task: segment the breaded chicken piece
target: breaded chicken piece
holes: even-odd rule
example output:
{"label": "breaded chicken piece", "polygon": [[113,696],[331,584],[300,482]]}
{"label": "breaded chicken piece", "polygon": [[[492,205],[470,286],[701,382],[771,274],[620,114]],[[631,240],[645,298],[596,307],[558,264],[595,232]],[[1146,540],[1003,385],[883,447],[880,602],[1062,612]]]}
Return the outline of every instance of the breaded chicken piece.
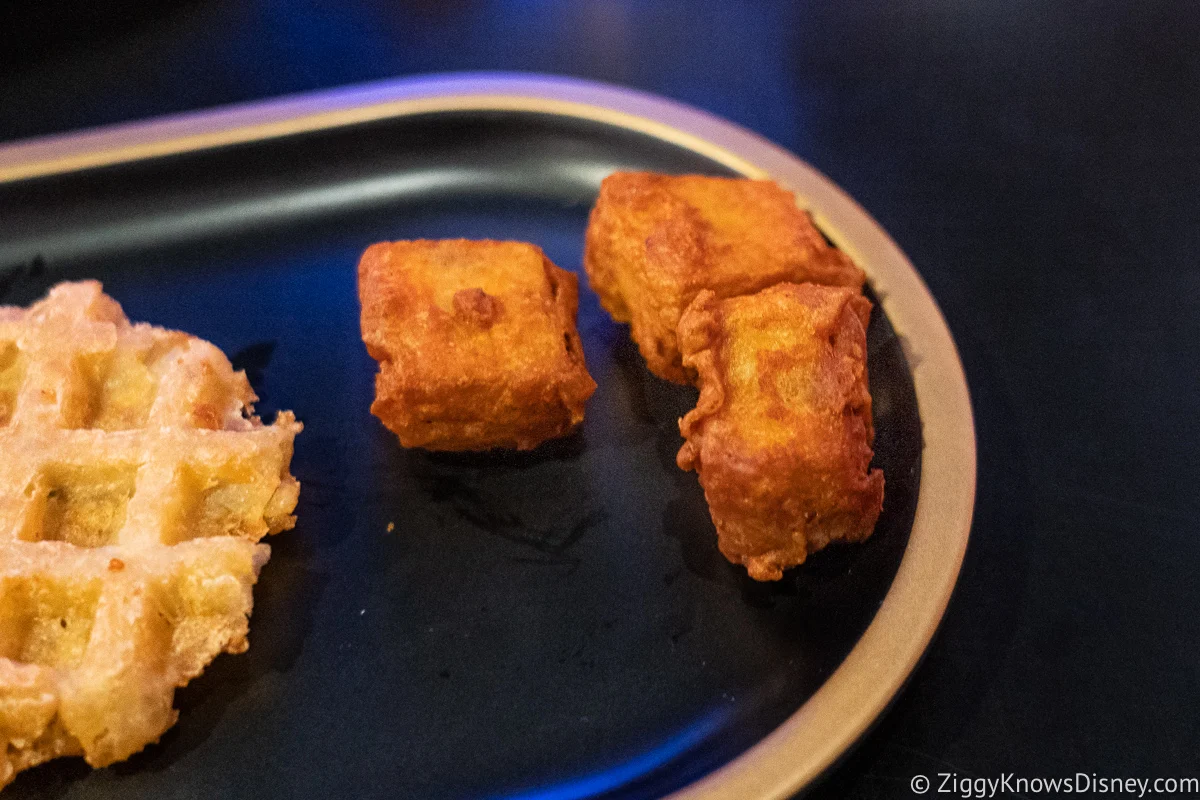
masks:
{"label": "breaded chicken piece", "polygon": [[372,412],[397,434],[403,446],[440,450],[531,449],[547,439],[566,435],[582,421],[586,402],[597,386],[587,371],[577,329],[578,287],[576,275],[554,266],[537,246],[518,242],[452,240],[376,243],[365,251],[358,266],[362,337],[371,356],[380,363]]}
{"label": "breaded chicken piece", "polygon": [[731,562],[745,565],[752,579],[779,580],[784,569],[803,563],[808,555],[834,541],[858,542],[870,536],[882,507],[884,477],[880,469],[870,470],[873,434],[866,359],[866,328],[872,304],[855,289],[783,283],[751,295],[721,300],[711,291],[701,291],[682,316],[678,331],[684,365],[696,370],[701,394],[697,406],[679,422],[686,441],[677,457],[679,467],[698,472],[719,537],[719,548]]}
{"label": "breaded chicken piece", "polygon": [[861,288],[865,274],[843,253],[829,245],[813,225],[808,214],[797,207],[794,196],[771,181],[619,172],[604,179],[587,228],[584,262],[591,286],[615,320],[631,323],[631,332],[651,372],[663,378],[685,384],[689,378],[681,361],[676,331],[681,314],[700,290],[711,290],[718,298],[749,294],[783,281],[806,282]]}

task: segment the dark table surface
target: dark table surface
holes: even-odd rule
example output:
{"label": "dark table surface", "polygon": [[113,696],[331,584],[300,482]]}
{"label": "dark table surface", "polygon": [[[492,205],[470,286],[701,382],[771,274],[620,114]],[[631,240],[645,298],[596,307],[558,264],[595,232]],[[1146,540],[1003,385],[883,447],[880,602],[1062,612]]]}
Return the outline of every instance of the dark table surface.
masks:
{"label": "dark table surface", "polygon": [[461,70],[537,70],[625,84],[694,104],[755,130],[809,161],[860,200],[908,253],[943,308],[960,348],[973,395],[979,448],[979,486],[972,539],[958,588],[937,638],[907,691],[861,746],[819,788],[817,796],[906,797],[911,776],[953,773],[962,778],[1074,776],[1137,777],[1200,776],[1200,593],[1193,566],[1200,558],[1196,526],[1200,400],[1194,351],[1200,339],[1200,7],[1191,2],[791,3],[480,2],[308,3],[263,0],[148,3],[122,0],[81,11],[59,1],[8,3],[0,14],[0,141],[379,78]]}

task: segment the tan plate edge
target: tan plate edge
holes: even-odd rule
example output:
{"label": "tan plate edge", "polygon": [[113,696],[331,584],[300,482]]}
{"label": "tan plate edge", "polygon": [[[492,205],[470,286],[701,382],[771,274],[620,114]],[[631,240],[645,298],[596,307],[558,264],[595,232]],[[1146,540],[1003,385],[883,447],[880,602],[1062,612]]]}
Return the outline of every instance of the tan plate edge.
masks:
{"label": "tan plate edge", "polygon": [[[695,151],[744,174],[758,175],[758,170],[747,161],[694,135],[628,109],[620,109],[587,101],[585,88],[608,89],[584,82],[526,76],[511,78],[493,75],[432,77],[415,81],[395,81],[264,101],[257,104],[221,108],[0,145],[0,183],[335,128],[402,116],[456,111],[505,110],[543,113],[587,119],[647,134]],[[642,95],[642,103],[654,103],[657,99]]]}
{"label": "tan plate edge", "polygon": [[376,83],[33,140],[0,146],[0,183],[106,165],[303,133],[406,115],[472,110],[502,110],[554,114],[591,120],[644,133],[691,150],[752,178],[770,176],[794,191],[829,236],[864,268],[890,320],[903,339],[916,391],[924,439],[918,503],[908,545],[891,588],[867,630],[838,669],[802,707],[772,733],[731,762],[671,796],[675,800],[739,800],[788,797],[817,778],[866,732],[911,675],[936,631],[955,584],[968,540],[974,501],[976,466],[974,428],[968,390],[958,353],[939,309],[919,275],[883,229],[835,184],[790,153],[747,130],[695,108],[636,91],[579,80],[528,75],[482,74],[438,76]]}

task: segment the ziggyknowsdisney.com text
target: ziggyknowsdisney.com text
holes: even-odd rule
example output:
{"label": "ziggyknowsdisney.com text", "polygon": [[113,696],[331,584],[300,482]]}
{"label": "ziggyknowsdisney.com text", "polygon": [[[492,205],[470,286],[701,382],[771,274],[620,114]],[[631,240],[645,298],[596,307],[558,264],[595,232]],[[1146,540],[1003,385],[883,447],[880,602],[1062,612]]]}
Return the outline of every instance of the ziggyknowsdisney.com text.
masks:
{"label": "ziggyknowsdisney.com text", "polygon": [[1137,797],[1159,794],[1200,794],[1200,777],[1168,778],[1125,778],[1101,776],[1096,773],[1077,773],[1073,776],[1052,778],[1016,776],[1012,773],[1004,773],[996,778],[960,776],[957,772],[938,773],[931,777],[919,774],[910,779],[910,788],[916,794],[949,794],[967,799],[996,797],[1011,794],[1027,795],[1036,794],[1115,794]]}

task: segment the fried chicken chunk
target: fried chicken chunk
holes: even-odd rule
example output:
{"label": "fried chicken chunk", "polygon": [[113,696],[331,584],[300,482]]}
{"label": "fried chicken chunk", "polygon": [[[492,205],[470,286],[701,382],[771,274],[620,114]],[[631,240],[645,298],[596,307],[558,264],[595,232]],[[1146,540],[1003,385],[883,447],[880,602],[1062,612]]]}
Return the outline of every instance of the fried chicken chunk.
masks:
{"label": "fried chicken chunk", "polygon": [[702,291],[682,315],[678,331],[683,363],[697,372],[700,395],[697,407],[680,420],[680,431],[686,440],[677,457],[680,468],[697,471],[718,533],[720,550],[731,562],[744,564],[754,580],[779,580],[784,569],[804,562],[809,554],[834,541],[860,542],[871,535],[882,506],[884,477],[880,469],[869,470],[873,432],[866,360],[866,328],[872,304],[855,289],[783,283],[751,295],[720,300],[712,291]]}
{"label": "fried chicken chunk", "polygon": [[619,172],[604,179],[587,228],[584,264],[592,287],[615,320],[631,323],[631,332],[651,372],[666,379],[685,384],[689,377],[682,364],[676,331],[681,314],[698,292],[706,289],[723,298],[753,293],[782,281],[805,282],[861,288],[866,276],[845,254],[829,245],[813,225],[809,215],[797,207],[794,196],[771,181]]}
{"label": "fried chicken chunk", "polygon": [[578,290],[576,275],[554,266],[537,246],[518,242],[452,240],[376,243],[365,251],[358,266],[362,337],[371,356],[380,363],[372,412],[407,446],[438,450],[531,449],[547,439],[566,435],[582,421],[586,402],[597,386],[587,371],[576,325]]}

